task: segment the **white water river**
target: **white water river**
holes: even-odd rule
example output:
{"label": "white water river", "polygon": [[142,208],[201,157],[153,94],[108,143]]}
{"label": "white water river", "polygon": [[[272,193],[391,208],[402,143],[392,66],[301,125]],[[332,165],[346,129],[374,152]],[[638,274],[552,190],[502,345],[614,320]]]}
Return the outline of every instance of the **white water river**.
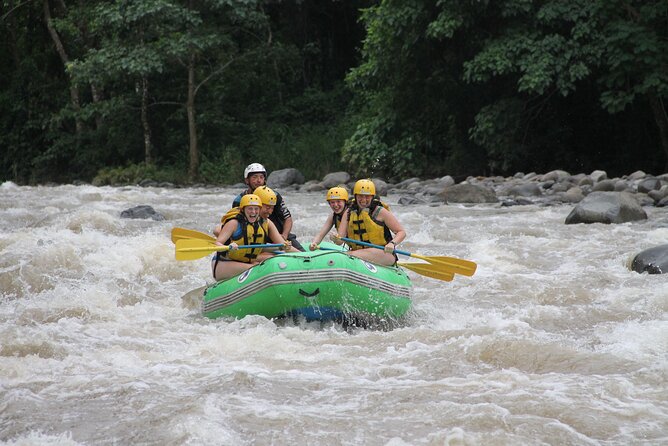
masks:
{"label": "white water river", "polygon": [[[392,330],[346,329],[338,325],[248,317],[241,320],[208,320],[182,304],[182,295],[211,281],[208,259],[177,263],[169,234],[173,226],[209,232],[239,191],[232,189],[97,188],[90,186],[20,187],[8,182],[0,186],[0,443],[10,445],[453,445],[668,445],[668,275],[639,275],[625,265],[637,251],[668,242],[668,208],[647,208],[648,221],[617,225],[564,225],[572,206],[398,206],[396,194],[386,198],[409,234],[404,250],[427,255],[450,255],[479,263],[474,278],[459,276],[449,284],[413,274],[414,313],[408,323]],[[284,192],[300,241],[308,243],[329,212],[323,195]],[[120,211],[141,204],[152,205],[167,221],[120,219]]]}

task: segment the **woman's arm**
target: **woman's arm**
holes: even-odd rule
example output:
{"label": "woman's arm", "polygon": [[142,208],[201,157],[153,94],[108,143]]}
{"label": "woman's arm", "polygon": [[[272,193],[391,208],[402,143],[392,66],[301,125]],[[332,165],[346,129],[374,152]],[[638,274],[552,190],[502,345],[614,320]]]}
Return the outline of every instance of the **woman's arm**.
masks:
{"label": "woman's arm", "polygon": [[310,246],[312,250],[315,249],[325,236],[332,227],[333,225],[334,215],[332,212],[328,217],[326,221],[318,234],[313,239]]}
{"label": "woman's arm", "polygon": [[[267,220],[268,226],[269,237],[273,243],[283,243],[283,251],[288,252],[299,252],[299,250],[293,247],[291,241],[283,237],[281,233],[272,221]],[[267,250],[269,251],[276,250],[276,248],[271,248]]]}
{"label": "woman's arm", "polygon": [[223,246],[224,244],[231,236],[237,228],[239,223],[237,219],[234,219],[227,222],[222,228],[218,234],[215,244],[218,245]]}
{"label": "woman's arm", "polygon": [[283,224],[283,230],[282,234],[281,234],[284,239],[287,239],[289,235],[293,225],[293,220],[291,216],[286,218]]}
{"label": "woman's arm", "polygon": [[336,234],[332,235],[331,239],[334,243],[338,245],[342,245],[343,243],[341,240],[342,237],[347,237],[347,231],[349,215],[349,209],[344,211],[344,212]]}
{"label": "woman's arm", "polygon": [[394,247],[404,241],[406,237],[406,233],[404,229],[395,216],[391,212],[384,208],[382,208],[377,217],[378,220],[385,223],[385,224],[390,230],[394,234],[392,239],[385,247],[387,252],[391,252],[396,248]]}
{"label": "woman's arm", "polygon": [[276,244],[279,243],[284,245],[286,250],[291,247],[291,243],[284,238],[278,230],[273,222],[267,219],[267,221],[269,236],[272,242]]}

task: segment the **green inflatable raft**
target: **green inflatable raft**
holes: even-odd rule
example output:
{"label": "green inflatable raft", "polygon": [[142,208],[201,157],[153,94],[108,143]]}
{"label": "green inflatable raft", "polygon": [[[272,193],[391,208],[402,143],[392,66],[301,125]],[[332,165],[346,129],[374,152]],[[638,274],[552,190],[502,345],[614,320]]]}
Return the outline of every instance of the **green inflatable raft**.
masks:
{"label": "green inflatable raft", "polygon": [[411,282],[405,271],[399,267],[386,267],[373,264],[348,255],[335,245],[324,242],[318,251],[279,254],[235,277],[212,284],[205,290],[201,312],[208,318],[230,317],[241,318],[247,315],[260,315],[270,318],[289,316],[302,316],[308,320],[351,322],[358,324],[382,323],[399,321],[405,317],[411,308]]}

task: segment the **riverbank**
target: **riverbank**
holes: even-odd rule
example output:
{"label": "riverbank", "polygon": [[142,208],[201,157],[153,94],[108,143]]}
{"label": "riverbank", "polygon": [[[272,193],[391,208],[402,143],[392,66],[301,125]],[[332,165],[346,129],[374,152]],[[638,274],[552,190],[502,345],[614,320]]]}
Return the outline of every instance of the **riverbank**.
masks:
{"label": "riverbank", "polygon": [[[626,192],[632,194],[642,206],[665,207],[668,203],[668,173],[654,175],[638,171],[619,177],[609,177],[604,170],[595,170],[589,174],[581,173],[574,174],[561,170],[554,170],[543,174],[535,173],[517,173],[510,177],[496,176],[471,176],[458,183],[451,175],[431,179],[411,178],[395,183],[389,182],[381,178],[372,178],[380,195],[399,194],[398,203],[404,205],[416,204],[471,203],[499,203],[503,206],[534,204],[549,205],[580,202],[593,191]],[[331,172],[319,180],[306,180],[298,169],[288,168],[271,172],[268,178],[268,185],[281,191],[302,192],[319,192],[338,185],[345,185],[351,190],[355,180],[346,172]],[[144,179],[136,183],[113,184],[114,187],[131,186],[173,188],[227,188],[243,190],[246,186],[242,183],[226,185],[199,183],[185,186],[167,182]],[[53,182],[43,186],[59,186]],[[75,182],[74,185],[85,185],[85,182]]]}
{"label": "riverbank", "polygon": [[[518,173],[510,177],[469,177],[458,183],[449,175],[440,178],[428,179],[412,178],[393,184],[376,177],[373,180],[380,195],[395,194],[400,195],[399,204],[486,203],[499,203],[503,206],[530,204],[549,205],[580,202],[592,192],[626,192],[633,195],[642,206],[651,206],[664,207],[668,202],[668,173],[656,176],[639,171],[620,177],[609,178],[605,171],[597,170],[589,174],[580,173],[574,174],[561,170],[555,170],[544,174],[532,173]],[[296,169],[285,169],[270,173],[268,180],[269,186],[285,190],[308,192],[324,191],[328,188],[344,183],[351,190],[354,182],[347,172],[337,172],[328,174],[320,181],[299,181],[300,176]],[[243,183],[238,186],[243,189]]]}

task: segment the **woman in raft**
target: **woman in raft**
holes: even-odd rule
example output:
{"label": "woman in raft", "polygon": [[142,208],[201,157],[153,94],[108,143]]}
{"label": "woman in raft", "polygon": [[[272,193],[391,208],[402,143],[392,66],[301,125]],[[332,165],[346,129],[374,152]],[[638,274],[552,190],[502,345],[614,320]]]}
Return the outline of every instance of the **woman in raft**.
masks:
{"label": "woman in raft", "polygon": [[348,208],[344,213],[336,235],[331,239],[338,245],[342,244],[342,237],[383,246],[383,249],[369,248],[355,243],[347,242],[352,250],[348,254],[376,264],[388,266],[396,264],[397,258],[394,249],[406,238],[406,232],[389,208],[376,195],[376,189],[374,183],[369,179],[361,179],[356,182],[353,191],[353,199]]}
{"label": "woman in raft", "polygon": [[312,241],[310,245],[310,250],[314,250],[318,249],[319,244],[333,226],[335,231],[337,231],[339,227],[344,213],[348,208],[347,203],[349,196],[348,192],[343,186],[337,186],[329,189],[326,195],[326,200],[331,208],[332,212],[328,217],[321,230]]}
{"label": "woman in raft", "polygon": [[283,239],[273,223],[260,217],[261,200],[257,195],[247,194],[242,197],[239,207],[239,213],[225,221],[217,236],[216,245],[229,246],[229,250],[217,253],[212,261],[213,276],[217,281],[235,276],[250,268],[258,263],[257,257],[262,252],[262,248],[252,248],[238,249],[238,245],[258,245],[265,244],[269,240],[275,243],[282,243],[286,250],[291,248],[290,242]]}

